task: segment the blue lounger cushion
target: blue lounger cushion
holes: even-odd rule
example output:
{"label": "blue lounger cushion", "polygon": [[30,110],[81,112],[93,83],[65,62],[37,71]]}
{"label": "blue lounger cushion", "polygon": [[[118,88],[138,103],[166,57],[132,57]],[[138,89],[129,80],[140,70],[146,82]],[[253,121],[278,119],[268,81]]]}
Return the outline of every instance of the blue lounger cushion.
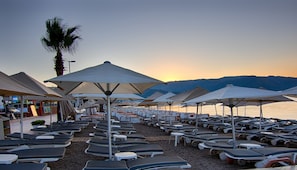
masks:
{"label": "blue lounger cushion", "polygon": [[[138,144],[140,145],[128,146],[126,147],[112,148],[112,153],[114,154],[118,152],[134,152],[138,155],[148,155],[152,156],[160,154],[163,154],[163,149],[160,145],[156,144]],[[97,155],[99,156],[108,157],[109,155],[109,151],[108,147],[104,146],[99,146],[90,144],[86,150],[85,152],[89,154]]]}
{"label": "blue lounger cushion", "polygon": [[0,169],[7,170],[47,170],[47,164],[45,163],[17,163],[15,164],[0,164]]}
{"label": "blue lounger cushion", "polygon": [[158,156],[154,157],[151,157],[142,159],[130,160],[127,161],[127,166],[128,166],[130,170],[145,169],[146,169],[153,168],[151,169],[166,167],[170,168],[171,167],[179,167],[190,168],[190,166],[187,162],[187,161],[183,159],[178,156]]}
{"label": "blue lounger cushion", "polygon": [[83,170],[129,170],[129,168],[127,166],[125,161],[102,161],[94,160],[91,160],[87,161],[86,165]]}
{"label": "blue lounger cushion", "polygon": [[107,161],[91,160],[87,161],[87,162],[83,170],[132,170],[143,169],[174,168],[189,168],[192,166],[191,165],[187,163],[187,161],[183,159],[178,156],[159,156],[155,157],[149,157],[140,159],[136,159],[124,161]]}

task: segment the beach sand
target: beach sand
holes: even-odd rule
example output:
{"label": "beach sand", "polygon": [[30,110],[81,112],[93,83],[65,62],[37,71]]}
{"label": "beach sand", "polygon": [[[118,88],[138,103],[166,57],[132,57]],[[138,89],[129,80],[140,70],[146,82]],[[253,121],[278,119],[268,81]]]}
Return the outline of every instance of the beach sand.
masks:
{"label": "beach sand", "polygon": [[[235,164],[229,164],[226,162],[219,159],[218,157],[209,155],[208,150],[200,150],[191,146],[185,146],[181,143],[176,147],[174,147],[174,138],[169,145],[169,135],[163,131],[156,127],[151,127],[141,124],[133,124],[139,134],[143,134],[150,143],[156,143],[160,145],[164,150],[164,155],[177,155],[188,161],[192,167],[191,169],[200,170],[210,170],[208,169],[217,170],[222,170],[226,169],[230,170],[252,168],[250,167],[240,167]],[[85,165],[88,160],[104,160],[103,158],[96,156],[85,154],[84,152],[88,145],[86,142],[89,138],[88,136],[90,132],[94,132],[93,126],[91,123],[87,128],[82,130],[80,133],[76,133],[71,145],[67,147],[65,157],[59,161],[48,163],[48,166],[53,170],[81,170]]]}

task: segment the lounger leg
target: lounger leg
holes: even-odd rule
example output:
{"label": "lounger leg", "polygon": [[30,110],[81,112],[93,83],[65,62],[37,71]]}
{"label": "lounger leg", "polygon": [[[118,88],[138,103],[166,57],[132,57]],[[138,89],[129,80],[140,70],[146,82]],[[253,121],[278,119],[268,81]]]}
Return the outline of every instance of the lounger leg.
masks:
{"label": "lounger leg", "polygon": [[178,136],[176,134],[175,139],[175,148],[177,146],[178,140]]}

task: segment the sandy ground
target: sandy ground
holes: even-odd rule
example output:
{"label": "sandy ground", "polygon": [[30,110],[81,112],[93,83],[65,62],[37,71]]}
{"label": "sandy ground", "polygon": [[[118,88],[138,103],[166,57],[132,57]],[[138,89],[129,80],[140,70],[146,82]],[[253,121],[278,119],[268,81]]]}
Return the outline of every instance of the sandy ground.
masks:
{"label": "sandy ground", "polygon": [[[139,134],[143,134],[150,143],[158,143],[164,150],[164,155],[177,155],[188,161],[192,167],[191,169],[200,170],[210,170],[208,169],[217,170],[221,170],[226,169],[230,170],[235,169],[241,169],[252,168],[250,167],[240,167],[235,164],[229,164],[225,161],[221,161],[218,157],[209,155],[208,150],[200,150],[192,146],[185,146],[181,143],[175,148],[173,139],[169,145],[169,135],[164,132],[156,127],[151,127],[141,124],[133,124]],[[88,145],[86,142],[89,138],[88,136],[90,132],[94,132],[93,125],[90,125],[80,133],[76,133],[71,145],[67,147],[65,157],[59,161],[48,163],[48,166],[53,170],[80,170],[84,167],[87,160],[103,160],[103,158],[86,154],[84,152]]]}

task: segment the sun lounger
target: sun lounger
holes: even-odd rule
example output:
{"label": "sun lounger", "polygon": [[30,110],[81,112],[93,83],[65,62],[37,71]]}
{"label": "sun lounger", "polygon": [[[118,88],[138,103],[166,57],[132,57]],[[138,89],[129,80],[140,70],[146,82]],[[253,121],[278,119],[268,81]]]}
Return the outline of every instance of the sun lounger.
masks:
{"label": "sun lounger", "polygon": [[199,144],[210,141],[219,140],[231,140],[232,138],[231,136],[221,135],[201,135],[203,136],[196,137],[195,140],[193,140],[192,144],[195,145],[193,144],[198,143],[198,147],[199,149]]}
{"label": "sun lounger", "polygon": [[265,139],[269,140],[272,145],[275,146],[285,146],[283,145],[287,146],[287,144],[292,143],[296,143],[297,139],[296,134],[286,133],[288,134],[281,134],[277,135],[276,133],[275,137],[271,136],[267,136]]}
{"label": "sun lounger", "polygon": [[79,126],[47,126],[45,127],[39,127],[31,129],[31,131],[38,133],[54,132],[60,132],[71,133],[71,134],[76,132],[80,132],[82,128]]}
{"label": "sun lounger", "polygon": [[80,121],[68,120],[64,122],[53,122],[52,125],[55,126],[78,126],[82,128],[84,128],[88,126],[89,124],[89,122],[87,121]]}
{"label": "sun lounger", "polygon": [[[131,133],[133,134],[125,134],[127,137],[127,139],[145,139],[145,137],[141,134]],[[107,134],[104,132],[97,131],[93,133],[92,132],[91,136],[105,138],[107,137]]]}
{"label": "sun lounger", "polygon": [[66,147],[70,145],[71,143],[71,139],[65,139],[67,138],[61,139],[51,139],[46,137],[52,137],[50,136],[41,136],[45,138],[41,139],[27,139],[29,140],[15,139],[16,140],[10,139],[0,140],[0,149],[10,149],[15,148],[19,146],[26,145],[30,148],[51,148],[62,147]]}
{"label": "sun lounger", "polygon": [[249,149],[250,150],[244,149],[229,149],[225,150],[220,154],[220,158],[223,160],[227,158],[235,160],[237,160],[238,163],[242,165],[246,163],[244,162],[250,161],[254,162],[264,160],[268,158],[272,158],[289,157],[293,159],[291,160],[296,160],[297,153],[297,149],[295,148],[275,147],[263,147],[265,148]]}
{"label": "sun lounger", "polygon": [[103,161],[91,160],[87,162],[83,170],[95,170],[93,169],[100,170],[127,170],[148,169],[156,169],[169,168],[167,169],[174,168],[184,169],[187,168],[191,168],[191,165],[185,160],[177,156],[159,156],[155,157],[145,158],[132,160],[122,161]]}
{"label": "sun lounger", "polygon": [[243,148],[245,147],[246,149],[257,148],[261,148],[265,146],[267,146],[267,144],[261,143],[256,141],[242,140],[236,140],[235,146],[233,143],[232,139],[228,140],[218,140],[208,141],[200,144],[202,144],[203,148],[200,149],[210,149],[221,150],[230,149],[234,148],[234,146],[237,148]]}
{"label": "sun lounger", "polygon": [[19,169],[24,170],[47,170],[47,164],[45,163],[16,163],[12,164],[0,164],[0,169],[3,170],[21,170]]}
{"label": "sun lounger", "polygon": [[193,146],[197,143],[201,142],[201,140],[202,138],[214,136],[218,136],[218,133],[211,131],[199,131],[195,133],[186,133],[180,138],[184,139],[185,144],[192,144]]}
{"label": "sun lounger", "polygon": [[[159,155],[164,153],[164,152],[160,145],[156,144],[142,144],[138,145],[125,147],[112,148],[113,156],[115,153],[122,152],[132,152],[136,153],[139,156],[149,156],[154,157],[155,155]],[[109,152],[108,147],[100,146],[98,146],[90,144],[86,150],[85,149],[85,153],[94,155],[99,156],[105,157],[109,157]]]}
{"label": "sun lounger", "polygon": [[[62,139],[66,138],[67,139],[71,139],[73,138],[73,134],[66,133],[52,132],[47,132],[49,133],[37,134],[39,135],[35,134],[31,134],[25,133],[23,135],[23,139],[36,139],[36,137],[42,135],[46,136],[51,135],[49,136],[54,136],[55,139]],[[20,139],[21,137],[21,133],[17,132],[14,133],[6,135],[7,138],[14,139]]]}
{"label": "sun lounger", "polygon": [[163,129],[166,133],[171,134],[169,133],[179,131],[183,132],[187,131],[191,131],[196,128],[193,126],[192,126],[185,124],[173,124],[175,125],[171,125],[163,126],[164,129]]}
{"label": "sun lounger", "polygon": [[[133,127],[122,127],[119,125],[111,125],[112,127],[111,126],[111,131],[115,131],[122,134],[127,134],[136,133],[136,129]],[[105,132],[109,129],[108,128],[107,126],[98,126],[97,124],[97,126],[93,128],[97,131]]]}
{"label": "sun lounger", "polygon": [[3,150],[10,149],[18,147],[22,145],[25,145],[25,141],[23,140],[0,140],[0,149]]}
{"label": "sun lounger", "polygon": [[209,149],[211,155],[216,155],[223,151],[227,149],[238,148],[250,149],[255,148],[262,148],[265,146],[267,146],[267,144],[261,143],[256,141],[242,140],[236,140],[235,143],[235,145],[232,139],[223,139],[219,140],[215,140],[204,142],[199,144],[199,148],[200,150],[205,149]]}
{"label": "sun lounger", "polygon": [[42,163],[56,161],[64,157],[66,149],[64,148],[37,148],[31,149],[25,146],[20,146],[19,148],[11,149],[13,150],[1,151],[0,153],[7,154],[14,154],[18,156],[17,162],[37,162]]}
{"label": "sun lounger", "polygon": [[[126,140],[112,140],[112,146],[114,147],[118,147],[129,146],[141,144],[148,144],[148,142],[144,140],[140,139],[138,140],[134,140],[128,139]],[[87,141],[87,143],[99,146],[108,146],[109,144],[107,139],[104,139],[96,137],[92,137],[91,139]]]}
{"label": "sun lounger", "polygon": [[293,124],[291,125],[285,126],[281,128],[278,129],[282,132],[289,133],[289,132],[297,130],[297,124]]}

